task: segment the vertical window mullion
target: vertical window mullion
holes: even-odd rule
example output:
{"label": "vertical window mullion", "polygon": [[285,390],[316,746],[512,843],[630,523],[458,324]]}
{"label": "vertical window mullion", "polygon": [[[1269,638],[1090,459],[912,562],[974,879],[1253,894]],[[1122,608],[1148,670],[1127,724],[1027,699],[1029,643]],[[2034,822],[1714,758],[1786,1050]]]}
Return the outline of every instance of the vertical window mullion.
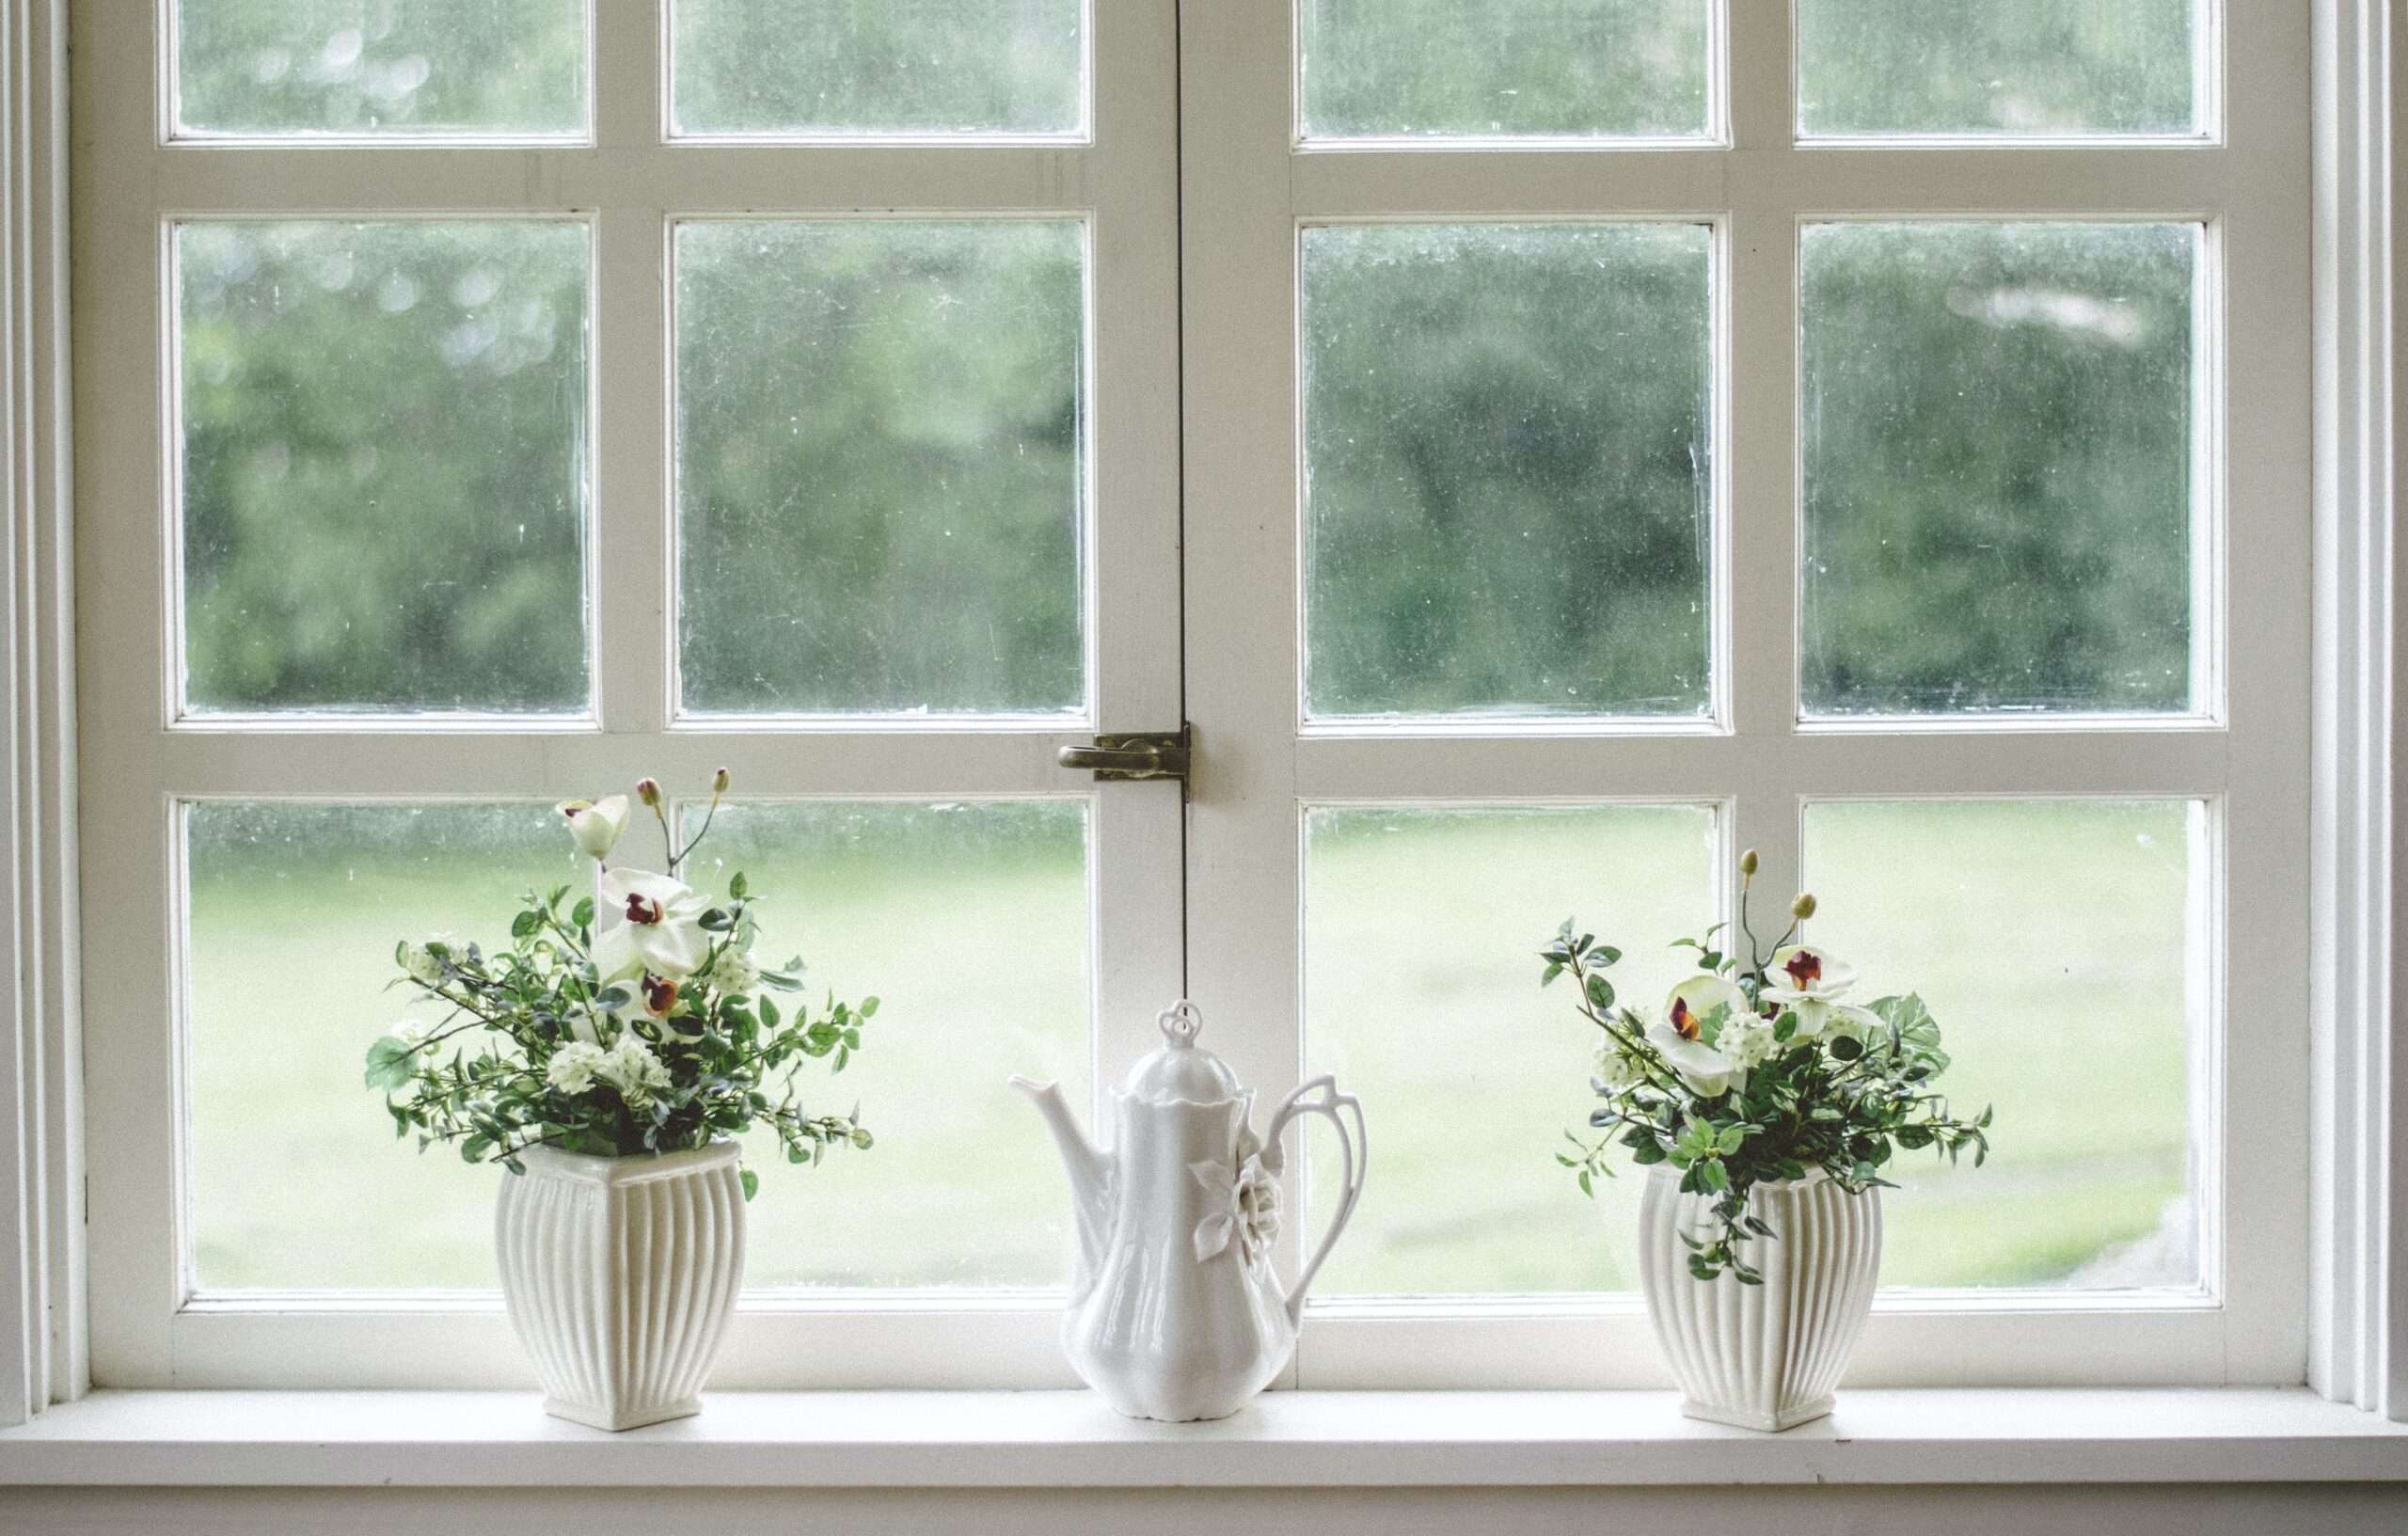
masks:
{"label": "vertical window mullion", "polygon": [[[604,207],[595,218],[594,297],[594,440],[588,451],[594,507],[589,585],[596,671],[595,696],[605,730],[614,734],[654,734],[667,728],[673,699],[667,381],[670,366],[668,234],[664,209]],[[660,0],[613,1],[594,8],[596,141],[609,152],[626,154],[658,146],[663,129]]]}

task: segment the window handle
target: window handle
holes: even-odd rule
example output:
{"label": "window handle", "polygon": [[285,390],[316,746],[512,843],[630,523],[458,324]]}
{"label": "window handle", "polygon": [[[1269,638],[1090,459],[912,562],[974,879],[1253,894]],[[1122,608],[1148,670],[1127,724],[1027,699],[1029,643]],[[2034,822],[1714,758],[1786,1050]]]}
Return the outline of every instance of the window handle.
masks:
{"label": "window handle", "polygon": [[1092,770],[1096,782],[1126,782],[1164,779],[1187,781],[1192,749],[1192,725],[1184,725],[1175,733],[1100,734],[1090,745],[1067,745],[1058,750],[1057,760],[1063,768]]}

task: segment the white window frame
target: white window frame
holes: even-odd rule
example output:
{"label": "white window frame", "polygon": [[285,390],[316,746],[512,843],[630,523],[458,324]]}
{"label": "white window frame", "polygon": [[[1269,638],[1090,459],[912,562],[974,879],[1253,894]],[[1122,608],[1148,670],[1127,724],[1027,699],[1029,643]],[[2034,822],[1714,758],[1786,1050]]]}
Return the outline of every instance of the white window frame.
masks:
{"label": "white window frame", "polygon": [[[199,1292],[189,1271],[180,981],[181,805],[213,798],[321,800],[563,799],[653,772],[669,785],[700,785],[723,763],[750,799],[1069,799],[1087,806],[1094,1018],[1146,1017],[1180,990],[1180,795],[1167,784],[1104,791],[1054,758],[1097,732],[1164,729],[1180,720],[1176,352],[1160,344],[1176,328],[1176,12],[1169,0],[1089,6],[1093,131],[993,138],[670,137],[667,8],[657,0],[587,0],[592,133],[572,143],[554,137],[176,137],[167,1],[75,0],[76,183],[90,216],[77,228],[79,591],[87,613],[107,613],[82,646],[85,932],[129,962],[89,975],[85,1008],[91,1116],[119,1129],[89,1169],[91,1373],[112,1386],[509,1386],[522,1374],[495,1293]],[[527,217],[585,224],[593,247],[589,591],[615,621],[593,626],[594,705],[574,718],[181,716],[169,236],[180,219],[282,217]],[[725,716],[681,712],[675,698],[672,245],[677,222],[732,216],[879,218],[1078,218],[1088,241],[1087,513],[1082,532],[1088,702],[1069,717]],[[1052,1336],[1059,1302],[1039,1292],[749,1291],[718,1380],[730,1386],[1069,1384]],[[1123,1073],[1140,1042],[1095,1031],[1094,1081]]]}
{"label": "white window frame", "polygon": [[[2082,796],[2203,799],[2210,807],[2209,900],[2224,938],[2205,1005],[2204,1115],[2194,1115],[2208,1284],[2199,1292],[1885,1291],[1848,1379],[1864,1386],[2199,1385],[2298,1381],[2305,1357],[2306,1069],[2308,754],[2308,18],[2286,6],[2217,4],[2200,135],[2149,139],[1798,141],[1793,127],[1793,35],[1787,0],[1725,0],[1706,141],[1299,141],[1289,0],[1223,0],[1188,10],[1186,46],[1221,72],[1185,97],[1188,622],[1193,716],[1212,750],[1199,761],[1189,855],[1190,985],[1211,1019],[1246,1021],[1241,1074],[1276,1093],[1300,1077],[1300,808],[1369,800],[1465,804],[1622,800],[1719,804],[1724,848],[1757,848],[1766,889],[1798,889],[1801,810],[1808,800]],[[1307,725],[1299,704],[1299,635],[1263,615],[1296,612],[1299,588],[1298,230],[1359,220],[1616,220],[1708,221],[1719,232],[1715,719],[1691,723]],[[2199,556],[2223,548],[2226,517],[2246,555],[2225,588],[2210,557],[2194,640],[2207,684],[2195,717],[1803,721],[1797,689],[1800,479],[1796,415],[1799,228],[1814,219],[1983,217],[2198,220],[2209,228],[2201,372],[2207,427]],[[1313,1387],[1651,1387],[1667,1382],[1636,1297],[1338,1298],[1309,1305],[1296,1379]]]}
{"label": "white window frame", "polygon": [[[2408,706],[2393,600],[2408,574],[2394,530],[2401,353],[2408,301],[2396,262],[2393,172],[2408,124],[2408,40],[2395,36],[2387,0],[2315,0],[2316,141],[2278,168],[2316,195],[2313,325],[2316,420],[2312,937],[2300,944],[2315,986],[2305,1025],[2315,1059],[2309,1119],[2283,1138],[2293,1156],[2263,1173],[2280,1199],[2307,1209],[2306,1374],[2325,1395],[2408,1420],[2408,1021],[2393,1005],[2408,858],[2394,811],[2395,721]],[[89,1016],[81,1000],[76,796],[103,745],[87,723],[79,752],[74,681],[117,610],[87,593],[79,657],[69,467],[66,21],[71,0],[24,0],[0,8],[0,363],[9,506],[0,573],[9,665],[0,674],[0,735],[8,745],[0,846],[8,918],[0,926],[0,1425],[87,1391],[84,1171],[125,1155],[121,1107],[96,1095],[87,1116],[79,1078]],[[1280,344],[1276,325],[1244,293],[1246,273],[1292,281],[1264,236],[1290,243],[1295,212],[1191,157],[1182,218],[1201,234],[1235,244],[1229,260],[1186,276],[1187,346],[1200,373],[1234,367],[1229,355]],[[1246,503],[1199,499],[1246,489],[1235,473],[1197,473],[1190,578],[1205,585],[1266,561],[1228,529]],[[1183,18],[1189,57],[1233,57],[1257,83],[1273,76],[1229,0],[1190,0]],[[1234,132],[1221,151],[1262,165],[1290,150],[1285,130],[1189,91],[1181,107],[1191,146],[1211,130]],[[1205,410],[1190,402],[1188,463],[1259,451],[1266,421],[1234,403]],[[1298,787],[1285,749],[1268,766],[1207,752],[1200,789],[1263,793],[1291,816]],[[1947,194],[1941,167],[1902,150],[1873,150],[1858,178],[1885,196],[1929,202]],[[2034,200],[2076,150],[2016,148],[1978,151],[2004,180],[1995,212]],[[1514,1339],[1512,1320],[1470,1318],[1417,1331],[1414,1347],[1466,1366],[1485,1344]],[[1991,1336],[2009,1320],[1955,1319],[1939,1333],[1909,1314],[1879,1319],[1869,1349]],[[1436,752],[1424,778],[1390,792],[1489,797],[1499,791],[1460,753]],[[1197,814],[1198,880],[1271,846]],[[1778,152],[1785,108],[1742,102],[1731,166],[1750,152]],[[1636,190],[1657,184],[1662,206],[1687,204],[1708,172],[1650,167],[1634,156]],[[916,1323],[944,1346],[989,1347],[974,1315],[940,1310]],[[86,380],[148,377],[150,355],[131,372],[93,362],[90,287],[75,319]],[[868,177],[911,158],[857,151],[830,161],[836,182],[868,192]],[[388,1318],[377,1326],[408,1343],[498,1344],[499,1330],[435,1332]],[[1988,742],[1941,737],[1929,755],[1940,766],[1979,778]],[[2113,150],[2161,209],[2184,183],[2154,181],[2148,151]],[[78,32],[78,136],[95,142],[86,77],[96,38]],[[1425,150],[1441,176],[1421,199],[1435,205],[1475,172]],[[1514,151],[1508,173],[1525,188],[1545,181],[1543,151]],[[1631,775],[1663,771],[1666,756],[1644,742],[1624,744]],[[1251,720],[1258,743],[1293,736],[1257,699]],[[1196,936],[1198,951],[1244,937],[1228,916]],[[1292,847],[1255,871],[1292,890]],[[1541,769],[1558,744],[1535,740],[1505,753]],[[1543,1316],[1523,1337],[1572,1339],[1567,1319]],[[900,1385],[929,1347],[906,1339],[903,1365],[879,1380]],[[1761,483],[1777,475],[1763,446],[1737,472]],[[1291,1009],[1295,991],[1275,976],[1252,990]],[[2124,1321],[2108,1315],[2093,1342],[2118,1350]],[[1763,77],[1745,45],[1732,63],[1735,82]],[[1374,175],[1421,175],[1386,153],[1373,158]],[[1608,1353],[1593,1325],[1571,1341],[1584,1354]],[[1235,667],[1264,632],[1256,626],[1220,662]],[[1473,196],[1447,212],[1497,213],[1493,200]],[[2314,1167],[2304,1192],[2291,1166],[2305,1146]],[[96,460],[87,434],[74,467],[88,481]],[[1199,614],[1196,643],[1231,629]]]}

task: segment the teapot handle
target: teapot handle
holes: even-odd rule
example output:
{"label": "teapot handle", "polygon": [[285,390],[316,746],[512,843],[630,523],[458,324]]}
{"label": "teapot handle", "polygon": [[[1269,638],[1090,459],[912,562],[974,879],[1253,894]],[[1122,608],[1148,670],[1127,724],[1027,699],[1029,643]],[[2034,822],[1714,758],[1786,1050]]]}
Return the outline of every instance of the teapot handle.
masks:
{"label": "teapot handle", "polygon": [[[1266,1146],[1276,1148],[1290,1121],[1306,1113],[1324,1115],[1339,1132],[1345,1167],[1343,1192],[1334,1217],[1284,1302],[1291,1323],[1300,1324],[1302,1308],[1308,1288],[1349,1221],[1361,1195],[1368,1160],[1368,1139],[1359,1100],[1337,1090],[1333,1075],[1324,1074],[1307,1081],[1286,1098],[1270,1119],[1264,1139]],[[1345,1116],[1352,1116],[1351,1132]]]}

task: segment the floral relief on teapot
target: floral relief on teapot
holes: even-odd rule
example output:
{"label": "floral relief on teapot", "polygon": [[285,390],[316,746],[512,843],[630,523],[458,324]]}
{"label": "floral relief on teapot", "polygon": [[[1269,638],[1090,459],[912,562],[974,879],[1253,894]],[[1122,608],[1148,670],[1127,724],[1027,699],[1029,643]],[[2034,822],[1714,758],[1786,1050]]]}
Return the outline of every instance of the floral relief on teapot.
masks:
{"label": "floral relief on teapot", "polygon": [[[1294,1348],[1306,1291],[1360,1200],[1367,1148],[1360,1104],[1325,1075],[1308,1081],[1284,1099],[1259,1137],[1250,1124],[1253,1098],[1218,1056],[1196,1044],[1202,1018],[1184,1001],[1157,1017],[1166,1044],[1141,1062],[1113,1097],[1116,1138],[1108,1153],[1089,1144],[1056,1085],[1015,1077],[1012,1084],[1032,1097],[1052,1130],[1070,1181],[1078,1240],[1061,1340],[1073,1369],[1117,1410],[1132,1417],[1175,1420],[1213,1419],[1238,1411],[1283,1370]],[[1282,1222],[1283,1133],[1291,1121],[1308,1113],[1325,1116],[1339,1132],[1345,1178],[1327,1230],[1291,1290],[1281,1288],[1273,1261]]]}

